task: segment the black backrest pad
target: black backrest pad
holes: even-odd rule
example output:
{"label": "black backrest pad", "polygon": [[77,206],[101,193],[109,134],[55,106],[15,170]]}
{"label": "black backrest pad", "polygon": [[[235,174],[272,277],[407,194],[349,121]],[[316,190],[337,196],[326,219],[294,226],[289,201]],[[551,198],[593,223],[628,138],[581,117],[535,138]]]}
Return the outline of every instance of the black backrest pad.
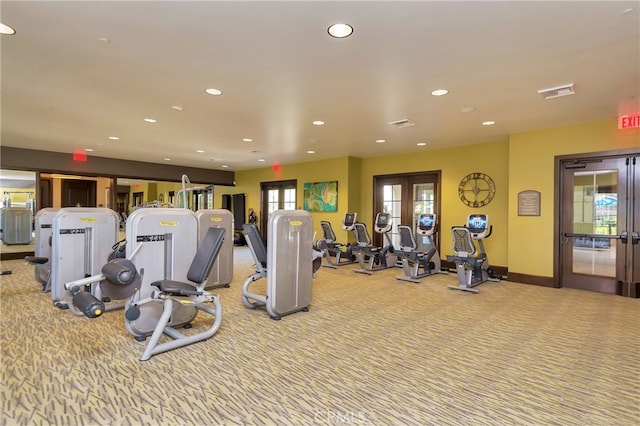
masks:
{"label": "black backrest pad", "polygon": [[245,237],[249,239],[250,243],[250,246],[254,253],[255,258],[266,268],[267,264],[267,255],[266,246],[256,226],[251,224],[243,224],[243,230]]}
{"label": "black backrest pad", "polygon": [[200,284],[207,279],[213,264],[218,254],[224,240],[225,228],[210,227],[204,236],[188,271],[187,275],[187,279],[195,283]]}

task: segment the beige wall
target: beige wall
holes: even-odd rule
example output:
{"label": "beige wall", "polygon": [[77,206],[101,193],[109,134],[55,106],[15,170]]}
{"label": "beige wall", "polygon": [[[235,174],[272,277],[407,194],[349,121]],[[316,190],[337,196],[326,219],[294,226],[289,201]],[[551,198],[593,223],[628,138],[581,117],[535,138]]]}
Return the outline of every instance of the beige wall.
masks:
{"label": "beige wall", "polygon": [[[555,156],[570,154],[636,148],[640,149],[640,137],[637,130],[617,131],[617,120],[511,135],[508,140],[436,150],[425,149],[417,153],[361,159],[348,157],[282,166],[278,174],[270,168],[255,169],[236,173],[236,193],[245,193],[247,197],[247,208],[252,207],[258,211],[260,207],[260,182],[298,179],[298,204],[302,206],[302,185],[306,182],[339,180],[338,213],[312,213],[315,231],[320,235],[319,220],[330,220],[340,241],[347,240],[346,232],[336,229],[346,211],[356,211],[360,220],[370,225],[373,220],[373,176],[378,175],[441,170],[442,199],[440,225],[444,232],[441,237],[441,257],[452,253],[452,242],[446,231],[455,225],[463,224],[468,214],[479,212],[488,213],[494,234],[484,242],[491,264],[508,268],[509,272],[544,277],[553,277],[554,164]],[[482,172],[491,176],[496,185],[496,196],[490,204],[480,209],[467,208],[458,198],[457,188],[462,178],[471,172]],[[517,217],[517,193],[524,190],[535,190],[541,192],[541,216]]]}

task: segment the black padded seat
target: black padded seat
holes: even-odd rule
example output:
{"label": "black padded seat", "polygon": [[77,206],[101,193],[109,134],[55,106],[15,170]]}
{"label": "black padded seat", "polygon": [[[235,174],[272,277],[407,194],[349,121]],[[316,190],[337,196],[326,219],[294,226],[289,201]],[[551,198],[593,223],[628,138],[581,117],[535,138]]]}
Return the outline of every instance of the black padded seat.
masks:
{"label": "black padded seat", "polygon": [[46,264],[49,260],[50,259],[46,257],[30,256],[26,256],[24,260],[31,264]]}
{"label": "black padded seat", "polygon": [[181,296],[188,296],[201,294],[203,292],[198,292],[195,286],[191,284],[179,281],[167,280],[162,280],[151,283],[151,285],[157,287],[164,293]]}
{"label": "black padded seat", "polygon": [[245,237],[250,240],[252,250],[256,259],[261,265],[265,270],[267,266],[267,252],[266,245],[259,232],[257,227],[252,224],[243,224],[243,230]]}

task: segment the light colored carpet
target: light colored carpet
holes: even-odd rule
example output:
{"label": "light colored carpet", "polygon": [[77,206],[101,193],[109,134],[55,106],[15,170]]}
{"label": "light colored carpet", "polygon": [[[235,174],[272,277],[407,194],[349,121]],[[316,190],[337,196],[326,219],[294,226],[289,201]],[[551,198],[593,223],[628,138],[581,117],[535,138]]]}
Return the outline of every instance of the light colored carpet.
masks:
{"label": "light colored carpet", "polygon": [[[108,312],[93,321],[56,309],[33,277],[33,267],[20,260],[1,262],[0,268],[14,273],[0,277],[0,314],[2,379],[0,425],[300,425],[323,424],[417,425],[640,425],[640,300],[569,289],[553,289],[508,282],[482,284],[478,295],[447,289],[456,282],[455,274],[432,276],[416,284],[396,280],[402,269],[388,269],[369,276],[352,273],[353,265],[336,269],[322,268],[315,279],[311,309],[272,321],[264,310],[245,309],[240,297],[243,280],[254,271],[248,248],[235,248],[234,279],[229,289],[212,290],[221,297],[224,309],[222,329],[209,340],[139,361],[144,347],[125,331],[122,311]],[[205,317],[198,316],[193,328],[206,327]],[[251,287],[257,292],[265,286],[262,279]]]}

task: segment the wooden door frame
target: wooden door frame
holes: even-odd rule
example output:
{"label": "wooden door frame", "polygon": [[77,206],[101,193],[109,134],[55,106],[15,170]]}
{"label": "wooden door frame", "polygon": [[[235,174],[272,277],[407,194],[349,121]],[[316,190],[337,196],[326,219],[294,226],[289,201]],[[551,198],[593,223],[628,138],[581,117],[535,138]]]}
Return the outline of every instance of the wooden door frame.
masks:
{"label": "wooden door frame", "polygon": [[[401,217],[411,216],[413,218],[412,210],[413,195],[412,193],[413,185],[418,177],[423,176],[431,176],[436,178],[434,182],[429,181],[426,183],[434,183],[435,187],[435,209],[434,213],[437,215],[438,221],[437,237],[435,242],[437,247],[440,247],[441,233],[440,229],[441,207],[441,170],[435,170],[431,171],[426,171],[406,173],[382,175],[373,175],[373,214],[371,220],[371,224],[373,225],[383,198],[378,187],[383,181],[389,180],[383,184],[396,184],[390,182],[396,182],[405,185],[403,196],[403,201],[401,207]],[[374,244],[381,245],[382,241],[382,236],[374,232],[372,227],[370,233]],[[412,201],[408,204],[404,198],[407,192],[410,192],[408,199]]]}

